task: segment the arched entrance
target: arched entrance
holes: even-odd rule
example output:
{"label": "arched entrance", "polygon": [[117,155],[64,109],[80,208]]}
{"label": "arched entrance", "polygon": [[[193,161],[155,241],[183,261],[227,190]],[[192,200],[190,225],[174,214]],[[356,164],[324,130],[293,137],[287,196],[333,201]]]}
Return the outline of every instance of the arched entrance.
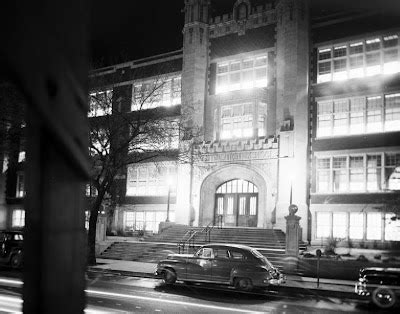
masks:
{"label": "arched entrance", "polygon": [[[267,176],[262,175],[257,169],[250,165],[238,164],[227,164],[215,170],[207,175],[203,180],[200,187],[199,212],[199,226],[205,226],[211,223],[217,224],[218,203],[217,196],[225,197],[219,211],[226,210],[224,225],[239,226],[251,226],[261,228],[267,226],[271,213],[274,204],[270,194],[266,193],[270,183]],[[228,202],[233,202],[233,211],[235,214],[235,207],[238,214],[228,217],[228,207],[231,212]],[[242,212],[245,215],[239,215],[240,206],[242,206]],[[229,194],[234,198],[228,201]],[[253,215],[255,209],[257,215]],[[252,211],[250,216],[250,208]]]}
{"label": "arched entrance", "polygon": [[239,179],[234,179],[221,184],[217,189],[215,195],[215,207],[214,211],[215,217],[215,223],[220,222],[226,226],[232,226],[257,227],[258,199],[258,188],[250,181]]}

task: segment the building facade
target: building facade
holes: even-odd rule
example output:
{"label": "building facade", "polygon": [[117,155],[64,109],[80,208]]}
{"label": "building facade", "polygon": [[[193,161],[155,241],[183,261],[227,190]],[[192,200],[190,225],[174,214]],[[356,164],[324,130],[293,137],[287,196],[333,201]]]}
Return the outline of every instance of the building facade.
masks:
{"label": "building facade", "polygon": [[[199,226],[218,224],[241,227],[286,229],[285,220],[290,203],[298,205],[302,240],[317,245],[332,237],[348,244],[385,247],[400,240],[399,210],[400,170],[400,24],[397,18],[377,10],[326,10],[315,2],[290,0],[264,1],[237,0],[221,15],[212,15],[213,2],[208,0],[184,0],[183,49],[164,54],[95,70],[90,75],[91,80],[108,82],[102,92],[113,98],[110,113],[92,106],[89,117],[111,114],[113,110],[131,112],[165,108],[165,114],[184,123],[192,132],[178,134],[169,145],[178,152],[190,152],[187,162],[161,155],[156,162],[141,162],[127,166],[118,176],[115,192],[117,196],[111,230],[124,233],[140,230],[158,232],[159,223],[168,220],[181,224]],[[159,80],[164,83],[155,93],[154,87]],[[88,186],[88,196],[96,193]],[[149,94],[153,87],[152,97],[142,102]]]}

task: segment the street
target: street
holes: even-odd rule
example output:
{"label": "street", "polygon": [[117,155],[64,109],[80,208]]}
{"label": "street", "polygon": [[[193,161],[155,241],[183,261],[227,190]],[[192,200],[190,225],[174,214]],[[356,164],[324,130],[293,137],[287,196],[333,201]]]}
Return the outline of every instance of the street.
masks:
{"label": "street", "polygon": [[[187,313],[317,313],[327,313],[350,312],[355,313],[376,312],[376,309],[355,299],[353,294],[349,298],[325,297],[314,295],[301,290],[289,292],[284,290],[280,291],[256,291],[252,293],[239,292],[222,287],[207,285],[188,285],[180,283],[170,286],[163,285],[160,280],[147,278],[121,276],[104,273],[98,273],[92,272],[87,275],[87,302],[86,313],[106,313],[114,312],[121,313],[134,312]],[[9,312],[20,312],[22,308],[21,292],[22,282],[13,272],[5,270],[0,278],[0,311]]]}

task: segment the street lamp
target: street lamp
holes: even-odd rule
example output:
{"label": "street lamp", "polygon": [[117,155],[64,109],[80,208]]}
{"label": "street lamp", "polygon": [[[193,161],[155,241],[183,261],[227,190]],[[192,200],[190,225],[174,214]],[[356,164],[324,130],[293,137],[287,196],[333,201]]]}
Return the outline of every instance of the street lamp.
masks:
{"label": "street lamp", "polygon": [[170,208],[170,198],[171,186],[173,183],[173,178],[171,176],[167,176],[167,177],[166,181],[168,186],[167,203],[167,213],[166,222],[170,222],[169,216]]}

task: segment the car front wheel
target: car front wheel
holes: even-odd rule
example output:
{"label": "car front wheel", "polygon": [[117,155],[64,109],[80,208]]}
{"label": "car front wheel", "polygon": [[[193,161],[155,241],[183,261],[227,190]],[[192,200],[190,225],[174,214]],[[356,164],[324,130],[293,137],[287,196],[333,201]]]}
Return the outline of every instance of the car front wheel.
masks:
{"label": "car front wheel", "polygon": [[375,289],[372,293],[372,300],[375,305],[383,309],[387,309],[392,307],[396,302],[396,297],[394,292],[390,288],[383,286]]}
{"label": "car front wheel", "polygon": [[236,278],[234,282],[235,288],[242,291],[250,291],[254,288],[253,287],[251,279],[243,277],[241,278]]}
{"label": "car front wheel", "polygon": [[166,284],[171,284],[175,283],[175,282],[177,278],[175,271],[172,269],[168,268],[164,270],[163,270],[162,274],[163,282]]}

